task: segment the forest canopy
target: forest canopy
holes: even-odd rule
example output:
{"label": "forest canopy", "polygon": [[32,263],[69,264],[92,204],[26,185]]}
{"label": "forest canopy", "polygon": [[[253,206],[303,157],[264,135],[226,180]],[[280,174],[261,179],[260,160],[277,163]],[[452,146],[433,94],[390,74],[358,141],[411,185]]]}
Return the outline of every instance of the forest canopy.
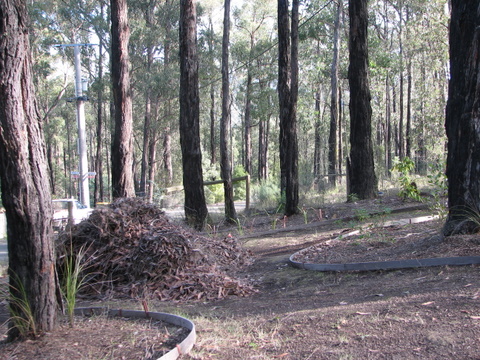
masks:
{"label": "forest canopy", "polygon": [[[411,158],[414,162],[416,174],[427,175],[429,164],[443,169],[445,157],[444,115],[449,75],[448,40],[449,7],[446,0],[427,1],[415,0],[397,2],[375,0],[369,2],[368,35],[373,147],[376,173],[380,184],[390,178],[395,159]],[[82,75],[88,85],[86,109],[88,157],[91,170],[97,174],[90,182],[92,204],[110,200],[111,179],[109,167],[113,124],[110,64],[109,1],[63,1],[50,0],[28,3],[32,24],[31,39],[37,97],[44,124],[53,197],[75,197],[78,191],[76,178],[71,174],[77,170],[75,105],[70,101],[74,95],[73,52],[70,48],[56,48],[59,44],[94,43],[98,46],[81,47]],[[129,46],[131,87],[133,103],[134,170],[136,193],[160,200],[162,188],[182,184],[181,155],[178,126],[179,110],[179,65],[178,52],[179,2],[175,0],[159,1],[128,1],[130,36]],[[311,0],[301,2],[299,25],[299,81],[297,114],[300,193],[304,195],[310,190],[323,190],[333,183],[330,174],[345,175],[346,158],[349,153],[348,21],[348,2]],[[231,136],[232,166],[234,173],[245,173],[246,168],[254,181],[261,181],[264,186],[279,187],[280,170],[278,141],[279,123],[279,107],[277,94],[277,47],[276,2],[268,0],[232,1],[230,39]],[[221,70],[223,2],[218,0],[197,2],[197,29],[199,66],[200,128],[204,180],[220,178],[219,138],[221,111]],[[222,194],[213,187],[206,190],[207,201],[218,202]],[[337,97],[338,114],[332,115],[333,94]],[[337,76],[335,90],[332,94],[333,75]]]}

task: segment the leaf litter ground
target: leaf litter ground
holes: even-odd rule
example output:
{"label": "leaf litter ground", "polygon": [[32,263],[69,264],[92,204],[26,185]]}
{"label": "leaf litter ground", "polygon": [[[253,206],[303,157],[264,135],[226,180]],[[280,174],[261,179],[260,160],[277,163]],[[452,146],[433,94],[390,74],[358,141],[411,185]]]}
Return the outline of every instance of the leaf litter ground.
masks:
{"label": "leaf litter ground", "polygon": [[[179,313],[192,319],[197,326],[198,340],[191,354],[181,357],[187,359],[469,359],[479,359],[480,319],[479,301],[480,285],[478,266],[450,267],[356,273],[326,273],[310,272],[291,268],[287,263],[288,256],[301,249],[311,248],[310,255],[325,252],[324,246],[332,253],[342,254],[343,260],[356,259],[363,254],[370,254],[381,248],[385,253],[382,258],[393,259],[400,255],[398,243],[408,240],[415,254],[424,244],[445,242],[438,238],[441,223],[412,224],[384,229],[368,226],[356,235],[340,238],[346,234],[359,229],[359,213],[364,221],[363,210],[374,212],[387,205],[392,209],[405,208],[405,204],[395,199],[384,199],[381,206],[378,201],[324,206],[321,219],[318,209],[312,209],[307,222],[303,215],[276,222],[273,215],[250,216],[244,219],[243,235],[239,236],[243,251],[251,254],[256,261],[247,267],[249,256],[238,266],[232,261],[235,271],[226,275],[248,293],[207,292],[210,296],[191,296],[199,289],[186,291],[181,295],[171,295],[169,300],[165,294],[173,294],[170,286],[149,286],[139,291],[127,281],[118,281],[114,287],[113,276],[102,281],[111,285],[89,289],[90,300],[82,300],[87,305],[107,305],[113,308],[141,308],[140,299],[149,296],[148,305],[152,310]],[[17,356],[31,348],[40,348],[36,341],[15,343],[16,351],[6,345],[0,350],[0,358],[27,359]],[[478,255],[478,235],[457,238],[464,255]],[[68,359],[90,359],[88,352],[95,353],[95,341],[80,344],[82,335],[75,344],[84,350],[83,355]],[[224,225],[222,229],[208,238],[213,242],[234,239],[227,235],[236,231]],[[456,247],[454,241],[452,246],[429,246],[429,255],[450,256],[451,250]],[[58,338],[57,347],[71,347],[71,340],[62,341],[64,334],[55,332],[44,337]],[[118,325],[100,329],[112,338],[120,332]],[[413,217],[426,214],[412,211],[390,217]],[[227,261],[214,267],[219,271],[230,268]],[[147,284],[156,277],[146,276],[139,284]],[[122,358],[121,351],[104,358]],[[130,358],[149,359],[145,354]],[[127,296],[137,297],[137,300],[125,300]],[[276,229],[271,229],[274,222],[280,224]],[[98,327],[92,324],[91,333]],[[350,246],[356,251],[345,251]],[[314,251],[315,246],[323,250]]]}

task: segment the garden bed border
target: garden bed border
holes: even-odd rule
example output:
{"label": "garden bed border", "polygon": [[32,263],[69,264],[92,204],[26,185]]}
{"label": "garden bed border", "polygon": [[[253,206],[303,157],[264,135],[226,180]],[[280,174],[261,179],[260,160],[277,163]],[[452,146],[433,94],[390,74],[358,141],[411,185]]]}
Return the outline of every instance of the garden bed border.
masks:
{"label": "garden bed border", "polygon": [[75,315],[106,315],[112,317],[140,318],[141,319],[153,319],[162,321],[188,329],[190,331],[186,338],[182,342],[165,354],[156,360],[175,360],[180,356],[189,353],[193,346],[196,340],[196,330],[193,322],[183,317],[176,315],[166,313],[158,312],[135,310],[109,309],[102,307],[86,307],[82,308],[75,308]]}

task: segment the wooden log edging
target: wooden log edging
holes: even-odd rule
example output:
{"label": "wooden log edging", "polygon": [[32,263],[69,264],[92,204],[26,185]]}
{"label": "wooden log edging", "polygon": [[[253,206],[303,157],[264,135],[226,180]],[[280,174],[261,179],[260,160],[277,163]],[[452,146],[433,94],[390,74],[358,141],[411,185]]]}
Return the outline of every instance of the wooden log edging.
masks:
{"label": "wooden log edging", "polygon": [[466,256],[456,257],[434,258],[411,259],[405,260],[378,261],[372,262],[346,263],[338,264],[304,263],[293,260],[293,259],[298,253],[298,252],[290,256],[289,262],[293,267],[308,270],[328,272],[355,271],[364,271],[387,270],[424,267],[441,266],[456,266],[480,264],[480,256]]}
{"label": "wooden log edging", "polygon": [[[302,249],[289,257],[289,262],[293,267],[306,270],[329,272],[356,271],[394,270],[401,269],[427,267],[442,266],[460,266],[480,264],[480,256],[463,256],[453,257],[431,258],[410,259],[366,262],[350,263],[309,263],[299,262],[293,259],[307,249]],[[384,226],[397,225],[402,225],[429,221],[437,218],[433,216],[424,216],[420,217],[397,220],[387,222]],[[354,235],[359,231],[353,231],[350,233],[342,236],[342,237]]]}
{"label": "wooden log edging", "polygon": [[101,307],[88,307],[84,308],[75,308],[75,315],[100,315],[104,314],[113,317],[117,316],[129,318],[153,319],[167,322],[174,325],[186,328],[190,331],[186,338],[182,342],[165,354],[157,359],[155,360],[175,360],[181,356],[190,352],[196,340],[196,330],[193,322],[183,317],[176,315],[166,313],[136,310],[108,309]]}

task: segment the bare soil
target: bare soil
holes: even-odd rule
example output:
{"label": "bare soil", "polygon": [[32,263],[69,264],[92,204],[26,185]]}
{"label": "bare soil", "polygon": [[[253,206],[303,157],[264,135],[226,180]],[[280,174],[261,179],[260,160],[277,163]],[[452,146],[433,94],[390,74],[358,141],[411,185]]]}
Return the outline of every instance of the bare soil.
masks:
{"label": "bare soil", "polygon": [[188,335],[188,330],[162,321],[116,317],[112,318],[103,315],[91,317],[76,316],[73,328],[63,317],[56,331],[43,336],[1,345],[0,354],[1,359],[35,360],[67,359],[157,359],[172,349]]}
{"label": "bare soil", "polygon": [[[149,300],[149,309],[180,314],[189,318],[196,324],[198,339],[191,353],[182,359],[290,359],[480,359],[480,274],[478,266],[416,268],[391,271],[326,273],[294,269],[288,263],[288,257],[303,248],[310,261],[333,262],[348,262],[390,260],[415,256],[428,257],[442,257],[456,255],[480,255],[480,236],[476,235],[444,239],[440,234],[442,222],[437,220],[414,224],[400,224],[383,227],[388,221],[421,217],[432,214],[428,207],[415,203],[406,204],[395,198],[356,203],[329,205],[319,209],[308,209],[305,213],[287,219],[261,212],[243,218],[241,228],[220,224],[210,229],[210,236],[224,236],[226,231],[239,238],[245,248],[252,252],[255,262],[237,275],[254,286],[256,292],[248,297],[232,296],[216,301],[165,301]],[[114,353],[101,353],[106,346],[97,334],[101,333],[112,339],[121,331],[118,325],[102,319],[102,328],[94,324],[83,332],[78,328],[63,327],[39,339],[18,342],[0,347],[0,359],[148,359],[147,354],[133,356],[128,353],[132,343],[122,340],[110,340],[117,345]],[[81,305],[109,306],[113,308],[141,308],[141,301],[111,298],[100,302],[85,302]],[[53,355],[42,354],[45,338],[58,346]],[[58,355],[71,348],[82,349],[75,354]],[[23,353],[36,356],[21,357]]]}

